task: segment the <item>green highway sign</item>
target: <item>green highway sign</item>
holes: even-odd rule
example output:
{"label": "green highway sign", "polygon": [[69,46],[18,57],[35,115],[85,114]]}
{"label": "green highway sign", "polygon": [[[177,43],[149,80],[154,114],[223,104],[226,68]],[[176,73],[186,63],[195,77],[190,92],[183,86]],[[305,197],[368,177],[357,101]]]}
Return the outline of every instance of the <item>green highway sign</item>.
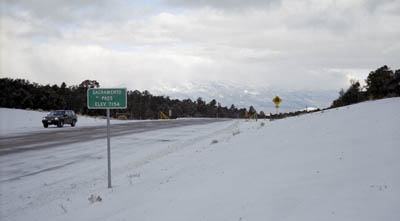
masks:
{"label": "green highway sign", "polygon": [[107,167],[108,173],[108,188],[112,188],[111,181],[111,157],[110,124],[110,109],[127,109],[127,92],[126,88],[90,88],[87,92],[87,107],[90,109],[106,109],[107,119],[107,161],[108,169]]}
{"label": "green highway sign", "polygon": [[90,88],[87,92],[87,103],[88,109],[126,109],[127,107],[127,93],[126,88]]}

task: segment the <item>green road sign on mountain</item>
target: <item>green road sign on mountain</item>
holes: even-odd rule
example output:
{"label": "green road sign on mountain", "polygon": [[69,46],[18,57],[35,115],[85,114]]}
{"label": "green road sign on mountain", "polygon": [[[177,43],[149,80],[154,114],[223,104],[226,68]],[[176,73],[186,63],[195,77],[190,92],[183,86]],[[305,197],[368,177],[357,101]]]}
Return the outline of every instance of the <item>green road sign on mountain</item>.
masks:
{"label": "green road sign on mountain", "polygon": [[87,105],[89,109],[126,109],[127,107],[127,92],[126,88],[90,88],[87,92]]}

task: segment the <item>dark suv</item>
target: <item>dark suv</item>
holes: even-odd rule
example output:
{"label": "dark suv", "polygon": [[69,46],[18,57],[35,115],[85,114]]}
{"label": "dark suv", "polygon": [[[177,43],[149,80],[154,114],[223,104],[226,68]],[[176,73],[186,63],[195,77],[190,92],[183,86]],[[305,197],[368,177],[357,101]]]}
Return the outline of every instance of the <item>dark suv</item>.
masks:
{"label": "dark suv", "polygon": [[51,112],[46,116],[42,118],[42,122],[44,127],[47,128],[49,124],[50,125],[57,125],[57,127],[63,127],[65,123],[66,124],[70,124],[73,128],[76,124],[78,119],[74,111],[70,110],[57,110]]}

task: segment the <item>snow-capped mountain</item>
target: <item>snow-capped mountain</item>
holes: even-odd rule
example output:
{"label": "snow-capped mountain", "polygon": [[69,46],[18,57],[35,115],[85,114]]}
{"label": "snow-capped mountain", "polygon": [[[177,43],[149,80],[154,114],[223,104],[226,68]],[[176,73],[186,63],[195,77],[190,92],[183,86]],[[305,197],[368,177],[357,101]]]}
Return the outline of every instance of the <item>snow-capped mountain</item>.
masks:
{"label": "snow-capped mountain", "polygon": [[189,98],[195,100],[200,97],[208,103],[213,99],[225,106],[230,107],[231,103],[238,107],[243,107],[248,108],[251,106],[255,107],[257,111],[264,111],[265,113],[276,112],[275,105],[271,100],[276,96],[282,97],[282,101],[280,105],[279,112],[286,112],[299,110],[312,107],[322,108],[330,106],[333,100],[338,97],[337,91],[331,90],[283,90],[266,87],[262,87],[251,85],[241,85],[229,82],[212,82],[204,83],[186,82],[186,83],[172,86],[163,84],[162,86],[152,88],[150,91],[155,95],[163,95],[175,99],[185,99]]}

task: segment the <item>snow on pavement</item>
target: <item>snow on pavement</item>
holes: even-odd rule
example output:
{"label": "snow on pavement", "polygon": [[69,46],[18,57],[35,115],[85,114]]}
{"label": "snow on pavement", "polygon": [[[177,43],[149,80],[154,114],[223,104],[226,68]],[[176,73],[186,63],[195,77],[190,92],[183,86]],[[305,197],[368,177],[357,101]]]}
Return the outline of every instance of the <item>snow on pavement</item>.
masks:
{"label": "snow on pavement", "polygon": [[[105,140],[100,140],[36,151],[1,156],[0,207],[0,220],[197,220],[394,220],[399,220],[400,190],[400,111],[400,98],[393,98],[359,104],[271,122],[263,120],[255,121],[236,120],[205,125],[191,126],[124,136],[112,139],[113,189],[107,189],[105,150]],[[101,197],[101,201],[87,200],[91,195]]]}

